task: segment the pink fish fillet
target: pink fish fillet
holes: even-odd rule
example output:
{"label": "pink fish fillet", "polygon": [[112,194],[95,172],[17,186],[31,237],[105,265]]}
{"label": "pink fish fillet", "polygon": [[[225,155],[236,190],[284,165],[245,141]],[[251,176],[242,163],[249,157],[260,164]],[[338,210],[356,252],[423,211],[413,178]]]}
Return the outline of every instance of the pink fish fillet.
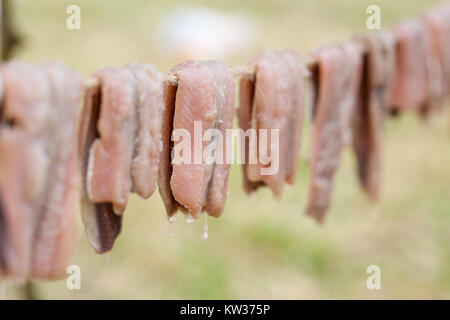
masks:
{"label": "pink fish fillet", "polygon": [[450,77],[450,42],[449,38],[450,26],[450,22],[443,17],[440,11],[432,10],[423,15],[423,21],[427,35],[426,39],[426,43],[427,91],[427,98],[422,108],[421,113],[423,117],[428,118],[433,112],[441,109],[443,105],[445,98],[450,91],[448,89]]}
{"label": "pink fish fillet", "polygon": [[[216,129],[225,137],[226,129],[231,129],[234,112],[234,84],[232,70],[224,64],[214,61],[188,61],[174,67],[171,72],[171,76],[177,80],[177,86],[167,86],[165,98],[167,103],[173,106],[167,105],[164,120],[163,134],[165,135],[160,172],[160,189],[169,217],[179,208],[188,212],[197,219],[204,209],[209,215],[217,216],[222,213],[227,196],[228,179],[230,164],[225,161],[232,153],[231,148],[224,149],[222,161],[205,162],[202,151],[211,143],[207,140],[203,141],[201,135],[195,143],[194,126],[195,121],[201,129],[201,134],[206,134],[208,129]],[[177,162],[176,158],[170,156],[171,152],[176,153],[177,148],[181,148],[186,142],[191,154],[190,160],[186,158],[186,162]],[[174,133],[189,133],[188,141],[179,140],[173,143],[173,148],[169,147],[171,144],[169,138]],[[172,128],[168,123],[173,113]],[[172,159],[170,165],[168,159]]]}
{"label": "pink fish fillet", "polygon": [[429,32],[431,32],[431,37],[433,41],[434,50],[438,51],[438,53],[441,65],[441,71],[443,79],[443,89],[445,97],[450,96],[450,39],[449,35],[450,33],[450,4],[446,3],[436,6],[429,10],[423,15]]}
{"label": "pink fish fillet", "polygon": [[423,106],[427,98],[427,73],[426,58],[427,54],[426,33],[425,26],[421,20],[410,20],[401,24],[395,28],[395,36],[397,40],[396,61],[396,74],[390,98],[390,104],[392,108],[400,110],[410,110],[419,111]]}
{"label": "pink fish fillet", "polygon": [[313,112],[313,127],[311,149],[311,172],[309,198],[306,213],[321,223],[330,204],[333,185],[333,177],[338,167],[342,148],[351,141],[351,126],[353,111],[357,102],[362,63],[362,46],[354,41],[343,45],[331,45],[317,49],[313,54],[317,61],[317,67],[313,72],[314,82],[318,85],[316,95],[317,99]]}
{"label": "pink fish fillet", "polygon": [[82,179],[81,202],[82,215],[89,241],[96,252],[103,253],[111,250],[121,230],[121,215],[125,207],[130,191],[134,192],[147,199],[155,189],[162,145],[161,136],[162,119],[164,106],[163,97],[163,77],[151,64],[132,64],[125,67],[103,69],[94,74],[85,91],[85,98],[79,132],[79,149]]}
{"label": "pink fish fillet", "polygon": [[380,191],[381,159],[381,145],[383,125],[383,121],[388,108],[388,101],[395,70],[395,39],[392,33],[388,32],[376,32],[364,36],[360,39],[365,45],[367,49],[367,53],[364,57],[362,78],[359,97],[359,102],[356,109],[353,124],[353,149],[355,153],[357,161],[359,179],[362,186],[373,200],[378,199]]}
{"label": "pink fish fillet", "polygon": [[[242,130],[254,129],[258,140],[256,144],[250,145],[250,140],[246,141],[244,149],[246,158],[243,166],[244,188],[247,192],[252,192],[260,186],[266,185],[270,187],[276,197],[280,197],[285,183],[294,184],[301,141],[304,101],[304,79],[307,72],[307,68],[299,54],[290,50],[282,51],[266,51],[257,58],[250,62],[250,66],[255,70],[255,79],[245,76],[241,79],[240,96],[240,107],[238,111],[239,123]],[[261,169],[271,165],[263,163],[261,156],[270,154],[271,146],[276,148],[272,151],[278,154],[279,162],[278,170],[269,174],[262,174]],[[279,141],[271,141],[271,133],[274,129],[279,131]],[[267,132],[267,142],[264,146],[260,130]],[[249,163],[252,158],[250,153],[257,155],[256,163]]]}
{"label": "pink fish fillet", "polygon": [[135,79],[131,71],[124,67],[106,68],[98,71],[93,75],[101,84],[100,112],[97,127],[99,137],[95,139],[90,148],[89,155],[86,186],[90,200],[97,203],[108,202],[112,203],[115,213],[121,214],[126,205],[132,183],[130,174],[134,149],[134,139],[137,126],[135,105],[137,96]]}
{"label": "pink fish fillet", "polygon": [[30,277],[49,279],[60,277],[65,274],[65,269],[69,263],[76,241],[76,191],[77,187],[76,154],[76,129],[77,111],[81,90],[81,77],[58,63],[34,66],[19,62],[12,62],[2,66],[0,70],[3,83],[3,100],[0,130],[0,184],[2,208],[0,209],[2,234],[0,244],[1,265],[3,274],[24,279]]}
{"label": "pink fish fillet", "polygon": [[77,238],[77,194],[78,186],[77,153],[76,142],[77,118],[82,89],[82,80],[81,76],[58,63],[41,65],[47,75],[51,88],[51,107],[46,124],[48,130],[46,141],[51,164],[47,176],[44,200],[41,204],[41,211],[34,233],[33,253],[31,275],[32,277],[49,279],[62,277],[66,275],[66,270],[74,251]]}
{"label": "pink fish fillet", "polygon": [[97,253],[103,253],[111,250],[117,237],[120,233],[121,229],[122,216],[114,213],[112,202],[93,202],[90,198],[87,191],[88,173],[89,154],[93,143],[99,136],[97,126],[100,114],[101,102],[101,84],[97,79],[92,79],[92,83],[88,83],[85,89],[84,98],[84,103],[81,116],[80,126],[78,132],[78,139],[79,157],[81,176],[80,201],[80,209],[88,240],[91,245]]}
{"label": "pink fish fillet", "polygon": [[39,212],[38,207],[43,197],[44,180],[50,163],[45,153],[45,143],[44,139],[46,131],[45,124],[50,108],[50,88],[45,74],[37,67],[19,62],[13,62],[2,65],[0,70],[3,86],[2,110],[0,132],[0,186],[2,201],[2,239],[0,252],[2,256],[3,266],[2,271],[3,275],[24,279],[28,278],[31,266],[32,248],[35,224],[38,220]]}
{"label": "pink fish fillet", "polygon": [[163,110],[164,106],[163,96],[164,88],[163,90],[164,80],[162,74],[157,71],[155,67],[149,64],[133,64],[127,67],[133,72],[136,81],[138,94],[136,105],[137,128],[135,140],[135,147],[131,170],[132,184],[132,190],[144,198],[148,198],[154,192],[156,185],[158,168],[162,146],[161,139],[161,131]]}

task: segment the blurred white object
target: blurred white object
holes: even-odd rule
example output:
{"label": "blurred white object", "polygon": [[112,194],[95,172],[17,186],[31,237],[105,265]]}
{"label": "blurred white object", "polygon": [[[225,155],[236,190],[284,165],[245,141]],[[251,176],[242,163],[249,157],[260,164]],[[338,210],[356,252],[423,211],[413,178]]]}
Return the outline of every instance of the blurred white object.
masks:
{"label": "blurred white object", "polygon": [[240,53],[252,47],[256,41],[258,36],[256,24],[251,17],[243,13],[227,14],[213,9],[200,7],[182,7],[174,10],[164,17],[163,17],[158,26],[155,34],[154,45],[162,55],[169,55],[183,60],[194,59],[223,59]]}

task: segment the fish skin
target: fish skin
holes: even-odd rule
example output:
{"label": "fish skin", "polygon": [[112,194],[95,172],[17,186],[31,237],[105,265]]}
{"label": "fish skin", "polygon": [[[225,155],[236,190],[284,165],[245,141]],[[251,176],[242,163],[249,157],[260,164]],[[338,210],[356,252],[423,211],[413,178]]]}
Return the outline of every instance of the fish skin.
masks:
{"label": "fish skin", "polygon": [[314,108],[314,114],[311,147],[311,172],[308,202],[306,210],[306,214],[314,218],[319,222],[323,222],[326,212],[330,206],[334,175],[339,165],[341,151],[347,144],[351,143],[351,130],[349,126],[353,120],[350,118],[356,105],[361,73],[362,53],[362,47],[354,41],[344,45],[332,45],[320,47],[312,53],[318,62],[318,79],[315,80],[318,86],[316,95],[317,99]]}
{"label": "fish skin", "polygon": [[87,191],[87,179],[89,152],[92,144],[98,137],[97,124],[100,112],[101,94],[100,89],[101,83],[91,85],[87,85],[85,89],[83,106],[79,126],[78,135],[78,150],[81,180],[80,197],[80,210],[87,237],[90,244],[97,253],[104,253],[111,250],[117,237],[120,233],[122,220],[123,217],[115,214],[111,203],[95,203],[90,200]]}
{"label": "fish skin", "polygon": [[155,67],[149,64],[131,64],[128,67],[132,72],[136,80],[137,88],[136,119],[138,124],[136,132],[135,143],[135,151],[132,162],[131,174],[132,180],[132,190],[144,198],[149,198],[156,188],[157,174],[161,150],[161,137],[162,115],[164,106],[163,97],[163,92],[164,80],[162,74],[157,71]]}
{"label": "fish skin", "polygon": [[2,122],[0,128],[0,190],[2,190],[3,210],[3,228],[8,230],[7,239],[2,240],[3,275],[23,279],[28,278],[31,266],[32,248],[34,229],[39,217],[39,213],[37,209],[43,198],[43,183],[50,164],[45,152],[45,146],[46,120],[49,112],[50,90],[46,77],[41,68],[16,61],[0,66],[0,72],[3,84],[3,101]]}
{"label": "fish skin", "polygon": [[[291,50],[277,51],[271,51],[267,50],[248,64],[255,69],[255,80],[245,78],[241,78],[240,107],[238,112],[240,128],[244,130],[251,128],[256,129],[259,141],[259,129],[279,129],[279,149],[274,152],[279,152],[279,171],[273,175],[261,175],[261,170],[263,166],[259,161],[255,164],[245,164],[243,168],[245,170],[244,177],[244,188],[248,193],[254,191],[260,186],[266,185],[270,187],[275,197],[280,198],[285,183],[294,184],[297,169],[298,155],[300,150],[304,103],[304,77],[308,73],[300,55]],[[244,146],[247,152],[259,153],[258,146]]]}
{"label": "fish skin", "polygon": [[171,136],[173,128],[173,119],[175,107],[175,102],[177,87],[178,85],[166,82],[164,86],[164,108],[162,120],[162,148],[158,171],[158,188],[166,210],[168,217],[171,217],[178,211],[179,205],[174,198],[171,190],[170,181],[172,173],[172,165],[171,161],[172,145]]}
{"label": "fish skin", "polygon": [[52,95],[51,100],[52,109],[46,124],[48,128],[47,145],[51,164],[45,189],[44,203],[41,204],[41,210],[39,219],[34,231],[34,237],[31,276],[35,278],[52,279],[64,276],[74,251],[77,238],[77,219],[76,219],[78,179],[76,138],[77,120],[78,109],[82,90],[82,77],[59,63],[50,63],[40,66],[47,75],[51,88]]}
{"label": "fish skin", "polygon": [[395,69],[395,39],[392,33],[380,31],[375,33],[368,34],[360,38],[360,41],[366,45],[368,52],[364,57],[362,78],[358,104],[355,113],[353,124],[353,148],[357,161],[357,170],[360,183],[371,199],[376,201],[379,197],[380,189],[382,140],[384,119],[388,109],[388,100],[392,86]]}
{"label": "fish skin", "polygon": [[[245,75],[241,77],[239,87],[239,107],[237,111],[239,128],[246,132],[251,128],[252,109],[254,97],[255,80],[253,75]],[[242,166],[243,186],[244,191],[248,194],[255,192],[259,187],[264,185],[263,181],[254,182],[249,179],[248,172],[248,166],[250,159],[249,151],[250,152],[250,137],[245,137],[244,143],[240,145],[241,155],[244,155]]]}
{"label": "fish skin", "polygon": [[106,68],[98,71],[93,75],[101,82],[101,102],[100,113],[97,125],[99,136],[92,144],[90,148],[87,175],[87,188],[89,199],[95,203],[112,202],[115,214],[122,214],[127,202],[132,185],[131,176],[132,159],[134,150],[134,139],[137,125],[135,120],[136,86],[133,74],[125,66],[115,68]]}
{"label": "fish skin", "polygon": [[[168,162],[169,148],[167,143],[170,132],[170,125],[165,124],[163,142],[166,146],[162,156],[166,159],[161,161],[162,169],[160,169],[160,190],[169,216],[173,215],[178,209],[188,212],[193,218],[198,218],[203,210],[216,217],[222,213],[225,201],[229,168],[228,164],[205,163],[200,149],[195,149],[194,140],[194,121],[200,121],[203,134],[209,129],[217,129],[221,131],[232,128],[232,116],[234,112],[234,84],[231,70],[224,64],[214,61],[195,61],[191,60],[175,66],[171,71],[171,76],[177,79],[177,87],[168,87],[166,91],[166,101],[173,106],[166,105],[166,110],[164,122],[169,121],[172,108],[174,108],[172,130],[183,129],[191,134],[191,163],[171,164],[172,172]],[[202,150],[209,145],[209,141],[202,141]],[[170,189],[173,199],[168,194],[168,180],[170,176]],[[200,163],[194,161],[196,152],[199,157]],[[227,150],[228,154],[233,150]]]}
{"label": "fish skin", "polygon": [[425,103],[427,98],[427,81],[426,58],[427,55],[426,32],[424,24],[418,19],[405,21],[397,26],[394,31],[395,36],[397,40],[396,61],[396,75],[394,79],[393,88],[391,92],[390,101],[391,108],[402,111],[408,110],[419,111]]}

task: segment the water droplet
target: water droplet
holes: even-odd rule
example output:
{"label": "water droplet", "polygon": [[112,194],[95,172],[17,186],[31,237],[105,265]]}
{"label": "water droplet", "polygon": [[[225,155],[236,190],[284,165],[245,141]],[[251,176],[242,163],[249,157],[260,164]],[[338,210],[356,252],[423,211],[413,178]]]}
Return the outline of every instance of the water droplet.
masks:
{"label": "water droplet", "polygon": [[205,214],[204,217],[204,231],[202,236],[202,240],[205,241],[208,239],[208,227],[207,218],[207,214]]}
{"label": "water droplet", "polygon": [[169,237],[173,237],[174,235],[172,224],[171,222],[169,225],[169,232],[168,233]]}
{"label": "water droplet", "polygon": [[111,254],[108,252],[109,253],[102,254],[101,257],[105,259],[107,265],[109,265],[110,261]]}
{"label": "water droplet", "polygon": [[196,219],[189,214],[186,216],[186,221],[189,225],[190,224],[196,221]]}

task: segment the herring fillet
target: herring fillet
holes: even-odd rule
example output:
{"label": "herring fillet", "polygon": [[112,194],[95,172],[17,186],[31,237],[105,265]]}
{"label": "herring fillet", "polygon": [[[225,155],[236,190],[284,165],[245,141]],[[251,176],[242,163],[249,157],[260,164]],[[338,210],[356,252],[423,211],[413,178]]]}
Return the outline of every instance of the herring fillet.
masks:
{"label": "herring fillet", "polygon": [[[175,109],[173,123],[173,131],[178,130],[178,131],[185,130],[190,134],[190,148],[191,154],[188,163],[172,164],[172,174],[170,183],[173,196],[193,217],[198,217],[206,203],[206,195],[208,186],[212,171],[212,166],[204,163],[200,147],[206,147],[207,143],[203,141],[195,148],[194,124],[197,120],[203,132],[214,127],[214,124],[217,119],[218,113],[216,102],[216,97],[217,89],[214,82],[214,75],[211,68],[211,63],[203,63],[195,61],[189,61],[181,64],[174,67],[171,72],[177,77],[178,83],[175,101]],[[196,155],[202,157],[195,161]],[[177,144],[175,141],[174,146],[175,149]]]}
{"label": "herring fillet", "polygon": [[427,92],[426,47],[426,34],[424,24],[419,19],[414,20],[409,20],[401,24],[395,28],[394,33],[397,40],[396,61],[396,71],[390,98],[390,102],[391,108],[399,110],[408,110],[419,111],[423,106],[427,97]]}
{"label": "herring fillet", "polygon": [[0,66],[3,88],[2,111],[0,130],[0,184],[2,203],[0,223],[3,234],[0,242],[1,270],[3,275],[24,279],[30,278],[53,279],[65,275],[77,238],[76,210],[77,182],[76,159],[76,130],[77,112],[81,89],[81,77],[59,63],[42,64],[37,66],[15,61]]}
{"label": "herring fillet", "polygon": [[392,33],[380,31],[363,36],[360,40],[365,44],[368,49],[368,53],[364,56],[362,77],[358,105],[355,111],[355,115],[353,123],[353,148],[357,161],[358,175],[360,183],[372,200],[379,199],[380,187],[381,165],[381,143],[384,118],[388,107],[388,99],[390,92],[395,69],[395,39]]}
{"label": "herring fillet", "polygon": [[446,20],[440,11],[433,9],[423,15],[422,20],[425,26],[425,30],[427,35],[426,40],[426,55],[427,87],[427,99],[420,111],[424,118],[428,118],[434,112],[442,108],[446,96],[449,92],[450,60],[450,41],[448,35],[450,31],[450,21]]}
{"label": "herring fillet", "polygon": [[103,253],[111,250],[117,237],[121,231],[122,215],[130,192],[134,192],[146,199],[155,191],[161,152],[161,131],[163,111],[163,78],[153,65],[135,63],[124,67],[102,69],[94,73],[92,83],[85,89],[85,99],[80,124],[79,141],[82,182],[81,201],[81,211],[89,241],[97,253]]}
{"label": "herring fillet", "polygon": [[340,162],[341,149],[350,142],[351,134],[350,123],[352,114],[351,110],[355,108],[361,73],[362,53],[362,47],[356,43],[352,42],[344,45],[331,45],[318,48],[312,53],[317,60],[318,73],[315,82],[319,84],[316,92],[317,99],[314,108],[313,130],[311,139],[311,172],[308,202],[306,210],[306,214],[311,216],[319,222],[323,221],[326,212],[330,204],[333,185],[333,178]]}
{"label": "herring fillet", "polygon": [[231,163],[231,158],[233,150],[228,149],[232,146],[231,141],[227,141],[228,137],[226,131],[233,128],[233,124],[235,105],[235,91],[233,73],[229,67],[222,63],[215,63],[214,68],[216,80],[215,81],[217,88],[216,101],[218,108],[218,119],[215,123],[215,127],[221,134],[223,138],[222,152],[223,158],[221,163],[215,163],[213,169],[207,192],[207,197],[205,209],[208,214],[216,217],[220,216],[224,209],[228,193],[228,179]]}
{"label": "herring fillet", "polygon": [[[212,61],[195,61],[191,60],[175,66],[171,71],[171,76],[177,79],[177,86],[167,85],[165,94],[166,106],[163,129],[163,149],[159,178],[160,192],[163,198],[169,217],[179,209],[186,211],[194,218],[198,218],[204,209],[211,216],[217,216],[222,213],[227,194],[227,185],[229,169],[229,164],[214,161],[210,163],[204,162],[203,151],[209,145],[210,141],[202,141],[202,136],[198,137],[199,141],[195,142],[194,128],[195,122],[202,131],[198,133],[204,134],[210,129],[215,129],[224,134],[226,129],[231,129],[234,110],[234,84],[231,69],[220,62]],[[189,142],[190,159],[186,159],[188,163],[184,162],[178,163],[174,162],[177,151],[185,142]],[[171,135],[185,132],[189,134],[190,141],[183,141],[183,138],[175,142],[172,148]],[[224,155],[224,162],[232,151],[227,149]],[[173,112],[173,119],[169,118]]]}
{"label": "herring fillet", "polygon": [[450,5],[447,3],[434,7],[423,15],[427,25],[428,31],[431,32],[434,44],[434,49],[438,51],[440,61],[443,84],[443,94],[448,97],[450,94],[450,36],[449,38],[450,30]]}
{"label": "herring fillet", "polygon": [[157,175],[161,149],[161,136],[162,114],[164,106],[163,99],[163,75],[157,71],[155,67],[149,64],[131,64],[128,67],[132,72],[136,80],[137,88],[136,116],[137,122],[137,127],[135,141],[135,151],[133,156],[131,172],[132,182],[132,191],[147,199],[154,191],[156,187]]}
{"label": "herring fillet", "polygon": [[0,66],[0,71],[3,83],[2,120],[0,128],[0,188],[3,205],[2,210],[2,229],[7,230],[7,234],[3,236],[0,251],[2,255],[3,265],[2,271],[3,275],[24,279],[28,278],[31,266],[33,235],[34,228],[38,220],[38,213],[36,209],[43,199],[43,184],[49,165],[49,160],[45,153],[45,144],[46,120],[49,111],[50,89],[45,75],[39,67],[33,66],[18,61],[14,61]]}
{"label": "herring fillet", "polygon": [[97,124],[100,112],[101,96],[101,83],[95,83],[86,85],[84,96],[84,102],[81,115],[78,133],[78,151],[81,177],[80,200],[80,209],[88,240],[91,245],[97,253],[103,253],[112,249],[115,240],[121,230],[122,216],[114,214],[112,203],[95,203],[90,200],[87,191],[87,178],[89,153],[91,145],[98,137]]}
{"label": "herring fillet", "polygon": [[[285,181],[289,184],[294,184],[301,141],[304,101],[304,77],[306,73],[306,68],[299,54],[291,50],[277,51],[270,51],[266,50],[259,57],[251,61],[250,65],[255,69],[255,79],[241,78],[240,107],[238,111],[239,122],[241,130],[255,129],[258,142],[256,146],[245,143],[246,161],[243,167],[244,173],[244,190],[251,192],[263,185],[268,185],[276,197],[280,198]],[[275,147],[274,151],[279,157],[278,170],[272,174],[262,175],[261,169],[269,165],[261,163],[261,146],[267,156],[271,147]],[[267,130],[267,145],[262,146],[260,129]],[[271,141],[271,133],[273,129],[279,130],[279,142]],[[258,157],[256,163],[248,163],[249,153]]]}
{"label": "herring fillet", "polygon": [[34,233],[31,276],[37,278],[53,279],[64,276],[74,250],[77,239],[77,225],[76,214],[78,181],[76,137],[78,106],[81,98],[82,80],[78,74],[57,63],[51,63],[40,66],[47,75],[51,88],[51,107],[46,125],[48,129],[46,141],[51,165],[48,173],[45,200],[40,207],[41,212]]}
{"label": "herring fillet", "polygon": [[97,203],[112,203],[115,213],[121,214],[125,208],[132,185],[131,176],[132,159],[134,150],[134,139],[137,125],[135,113],[136,93],[135,79],[132,73],[124,67],[106,68],[94,73],[94,77],[98,78],[101,84],[100,112],[97,127],[99,137],[94,140],[90,148],[87,173],[87,191],[90,200]]}

